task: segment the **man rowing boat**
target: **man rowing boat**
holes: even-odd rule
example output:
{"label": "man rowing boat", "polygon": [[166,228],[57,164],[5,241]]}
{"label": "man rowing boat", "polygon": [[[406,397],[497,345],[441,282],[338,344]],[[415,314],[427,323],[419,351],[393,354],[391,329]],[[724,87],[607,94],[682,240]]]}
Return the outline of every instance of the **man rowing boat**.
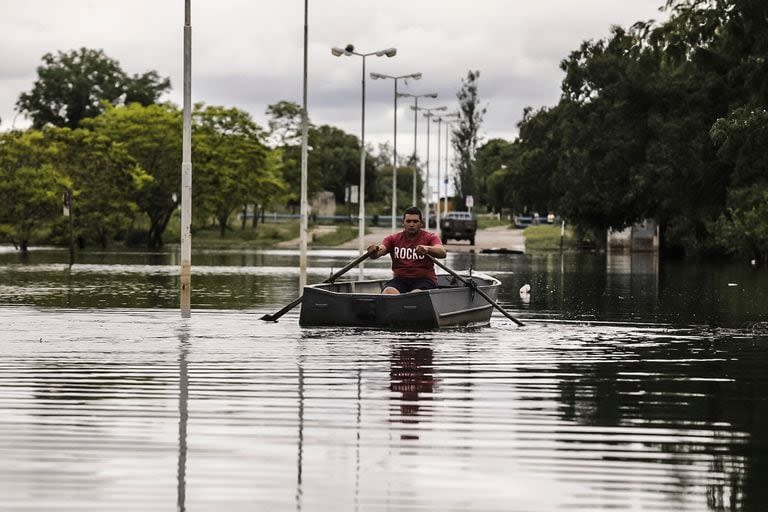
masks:
{"label": "man rowing boat", "polygon": [[437,280],[432,260],[425,255],[437,258],[446,258],[446,251],[437,235],[423,229],[423,222],[421,210],[413,205],[405,210],[403,216],[403,231],[388,236],[379,244],[375,244],[368,247],[367,251],[371,259],[376,259],[389,253],[392,260],[393,279],[386,283],[382,293],[387,294],[397,294],[436,288]]}

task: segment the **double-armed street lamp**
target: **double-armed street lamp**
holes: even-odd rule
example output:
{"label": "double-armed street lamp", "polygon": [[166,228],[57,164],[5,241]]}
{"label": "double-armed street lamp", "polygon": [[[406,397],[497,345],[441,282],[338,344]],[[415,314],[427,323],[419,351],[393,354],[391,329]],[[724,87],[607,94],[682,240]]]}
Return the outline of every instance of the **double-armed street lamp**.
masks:
{"label": "double-armed street lamp", "polygon": [[[359,210],[359,234],[358,247],[361,254],[364,250],[365,220],[365,122],[365,96],[366,74],[366,57],[373,56],[380,57],[385,56],[390,58],[395,56],[398,51],[394,48],[389,48],[373,52],[366,53],[356,52],[353,44],[349,44],[343,49],[334,46],[330,51],[335,57],[356,55],[362,58],[362,78],[361,137],[360,160]],[[362,262],[359,266],[361,278],[363,275],[363,265]]]}
{"label": "double-armed street lamp", "polygon": [[394,83],[394,131],[393,154],[392,189],[391,229],[396,231],[397,207],[397,109],[398,87],[398,80],[411,78],[415,80],[420,80],[423,74],[419,72],[406,75],[394,76],[371,72],[370,77],[375,80],[380,79],[392,79]]}
{"label": "double-armed street lamp", "polygon": [[429,121],[434,116],[433,112],[438,111],[443,111],[447,110],[447,106],[439,106],[441,107],[424,108],[416,107],[412,107],[412,109],[424,111],[424,117],[427,118],[427,145],[426,168],[426,190],[425,213],[425,221],[427,229],[429,228],[431,195],[430,174],[430,125]]}
{"label": "double-armed street lamp", "polygon": [[411,107],[414,112],[414,140],[413,163],[413,179],[412,202],[413,207],[417,205],[417,167],[416,163],[417,159],[417,123],[419,107],[418,106],[418,99],[422,97],[435,98],[439,97],[437,93],[416,94],[404,93],[397,93],[396,96],[403,97],[412,97],[414,100],[414,105]]}

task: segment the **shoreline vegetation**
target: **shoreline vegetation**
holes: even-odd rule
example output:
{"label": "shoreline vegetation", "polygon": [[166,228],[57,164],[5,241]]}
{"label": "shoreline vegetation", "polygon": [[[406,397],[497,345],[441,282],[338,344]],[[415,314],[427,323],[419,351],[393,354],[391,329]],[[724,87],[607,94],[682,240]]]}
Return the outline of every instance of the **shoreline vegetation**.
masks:
{"label": "shoreline vegetation", "polygon": [[[299,235],[299,223],[296,219],[289,221],[259,224],[255,229],[251,226],[231,228],[222,236],[218,225],[195,229],[192,234],[192,247],[198,249],[267,248],[277,247],[280,243],[297,239]],[[309,226],[308,246],[314,248],[333,248],[355,239],[358,235],[358,226],[354,224],[313,224]],[[559,226],[547,225],[537,225],[523,229],[526,252],[545,251],[556,251],[561,249],[561,230]],[[562,250],[592,250],[591,244],[579,239],[570,228],[566,228],[562,244]],[[503,227],[519,230],[507,220],[478,216],[479,230]],[[169,224],[166,234],[166,246],[173,246],[179,238],[178,233],[179,228],[178,219],[174,218]],[[146,249],[142,244],[111,243],[109,248],[113,250],[139,248]],[[46,242],[46,246],[66,248],[67,244]],[[85,248],[76,250],[98,250],[95,246],[90,245]],[[12,247],[12,243],[5,241],[1,244]]]}

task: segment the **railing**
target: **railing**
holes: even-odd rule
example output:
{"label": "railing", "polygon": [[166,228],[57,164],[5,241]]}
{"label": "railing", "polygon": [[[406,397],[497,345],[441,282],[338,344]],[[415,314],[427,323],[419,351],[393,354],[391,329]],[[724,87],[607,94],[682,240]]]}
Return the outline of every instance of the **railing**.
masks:
{"label": "railing", "polygon": [[[358,219],[356,215],[349,216],[347,215],[310,215],[310,221],[315,223],[336,224],[351,223],[356,224]],[[276,223],[287,222],[293,220],[298,220],[301,214],[270,212],[266,212],[258,215],[260,222],[271,223]],[[366,224],[377,226],[384,226],[391,225],[391,215],[367,215],[365,218]],[[245,219],[253,219],[253,213],[249,212],[245,215]],[[244,217],[241,211],[237,216],[241,221]]]}

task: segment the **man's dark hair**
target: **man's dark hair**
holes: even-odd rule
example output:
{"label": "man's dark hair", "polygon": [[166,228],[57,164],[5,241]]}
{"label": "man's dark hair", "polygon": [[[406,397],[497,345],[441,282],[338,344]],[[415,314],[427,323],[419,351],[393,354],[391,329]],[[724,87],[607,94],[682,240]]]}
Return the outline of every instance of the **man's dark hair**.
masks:
{"label": "man's dark hair", "polygon": [[403,220],[406,214],[414,214],[419,216],[419,221],[423,222],[422,214],[421,210],[417,207],[416,206],[413,206],[406,208],[403,213]]}

